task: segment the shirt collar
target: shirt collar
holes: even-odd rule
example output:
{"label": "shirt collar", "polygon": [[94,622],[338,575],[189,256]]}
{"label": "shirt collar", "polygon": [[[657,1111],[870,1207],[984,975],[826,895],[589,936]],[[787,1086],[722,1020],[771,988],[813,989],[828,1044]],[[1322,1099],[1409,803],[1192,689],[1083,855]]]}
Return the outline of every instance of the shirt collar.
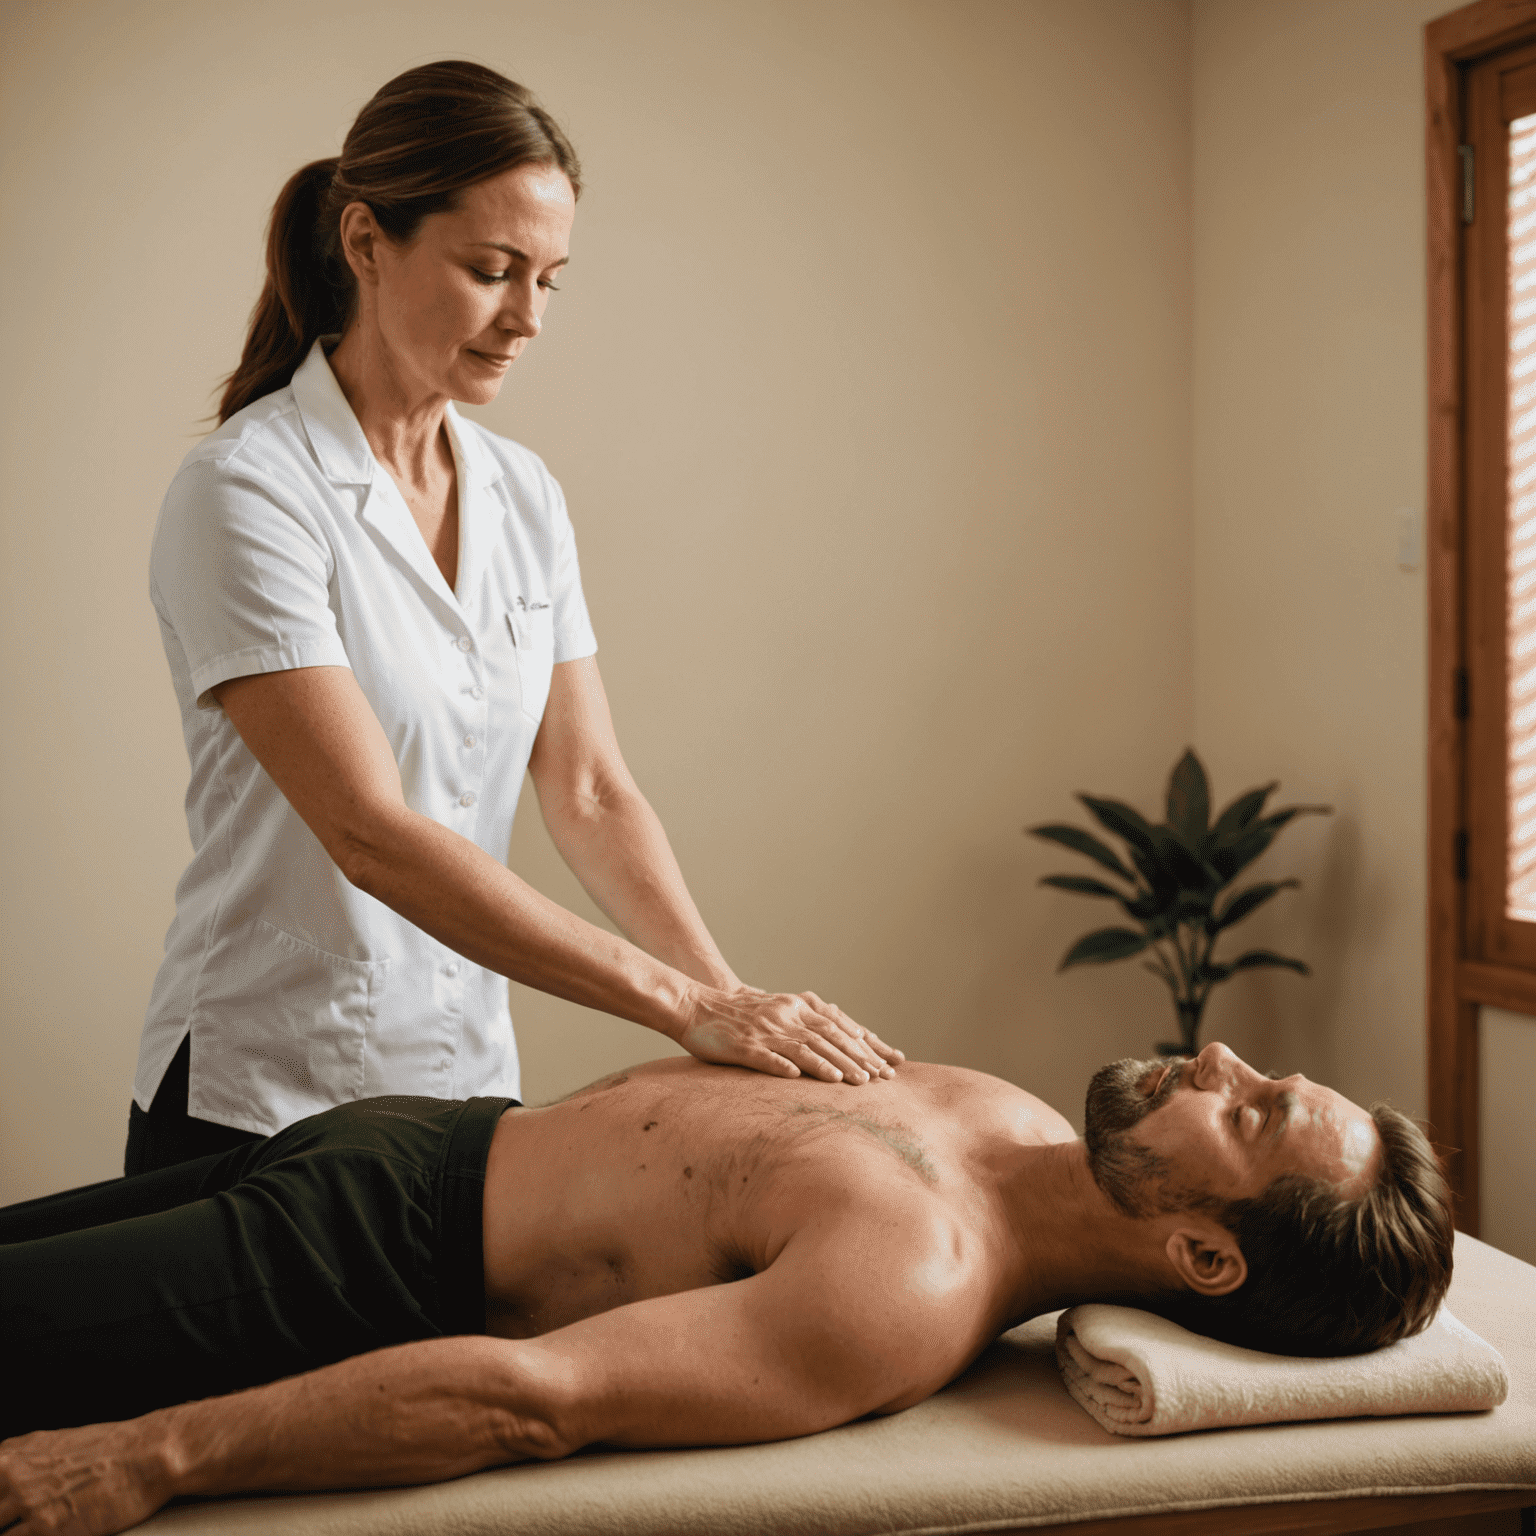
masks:
{"label": "shirt collar", "polygon": [[[319,337],[292,377],[291,387],[310,442],[325,478],[336,484],[371,484],[378,464],[355,415],[329,365],[324,343],[338,338]],[[487,486],[501,477],[504,468],[450,401],[446,406],[445,419],[457,462],[469,488]]]}
{"label": "shirt collar", "polygon": [[323,343],[334,338],[318,337],[291,379],[291,388],[309,439],[325,478],[336,484],[372,484],[377,463],[356,417],[331,371]]}

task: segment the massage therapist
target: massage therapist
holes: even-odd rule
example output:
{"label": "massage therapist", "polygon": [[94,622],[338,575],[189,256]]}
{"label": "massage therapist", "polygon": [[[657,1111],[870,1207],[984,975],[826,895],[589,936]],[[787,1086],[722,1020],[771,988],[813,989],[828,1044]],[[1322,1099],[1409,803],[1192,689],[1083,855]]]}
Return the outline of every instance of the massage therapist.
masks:
{"label": "massage therapist", "polygon": [[[213,432],[188,454],[166,494],[153,541],[150,581],[192,768],[186,806],[193,846],[144,1025],[124,1167],[132,1174],[228,1148],[337,1103],[384,1094],[521,1096],[505,977],[658,1030],[703,1060],[858,1084],[903,1058],[814,993],[770,994],[741,984],[696,911],[659,821],[629,775],[613,733],[562,491],[536,454],[457,415],[452,401],[488,404],[539,326],[567,256],[581,170],[565,135],[524,89],[481,65],[442,61],[389,81],[359,113],[339,157],[304,166],[284,187],[272,212],[265,285]],[[526,768],[556,848],[629,943],[580,919],[523,883],[503,862]]]}

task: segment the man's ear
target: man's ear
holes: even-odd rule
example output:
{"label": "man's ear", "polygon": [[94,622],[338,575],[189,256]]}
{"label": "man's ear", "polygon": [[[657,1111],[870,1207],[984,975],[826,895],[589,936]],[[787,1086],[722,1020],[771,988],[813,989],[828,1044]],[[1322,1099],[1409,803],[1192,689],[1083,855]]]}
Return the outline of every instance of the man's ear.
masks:
{"label": "man's ear", "polygon": [[1166,1252],[1175,1271],[1186,1286],[1198,1295],[1213,1297],[1229,1294],[1242,1286],[1248,1276],[1246,1261],[1233,1235],[1225,1229],[1214,1224],[1200,1228],[1180,1227],[1167,1238]]}

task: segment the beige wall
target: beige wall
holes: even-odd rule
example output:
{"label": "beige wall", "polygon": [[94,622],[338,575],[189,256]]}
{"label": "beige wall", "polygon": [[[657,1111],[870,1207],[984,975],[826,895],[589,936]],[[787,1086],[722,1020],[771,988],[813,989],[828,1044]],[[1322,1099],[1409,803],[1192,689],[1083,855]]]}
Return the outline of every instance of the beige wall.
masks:
{"label": "beige wall", "polygon": [[[334,149],[361,100],[394,71],[434,56],[479,57],[533,84],[570,127],[589,170],[570,274],[546,332],[482,419],[543,453],[567,488],[621,738],[728,956],[756,982],[819,988],[915,1054],[972,1064],[1030,1084],[1075,1116],[1088,1070],[1165,1033],[1163,994],[1134,967],[1054,977],[1055,957],[1099,912],[1033,885],[1062,860],[1018,835],[1022,823],[1076,815],[1069,791],[1088,787],[1152,806],[1176,751],[1195,741],[1223,798],[1268,777],[1339,812],[1288,831],[1259,870],[1307,879],[1246,932],[1311,959],[1315,977],[1243,976],[1216,995],[1210,1031],[1270,1063],[1423,1112],[1423,574],[1397,568],[1394,513],[1424,504],[1421,26],[1440,0],[1081,0],[742,4],[568,0],[565,5],[272,3],[251,15],[194,3],[8,3],[0,8],[4,166],[2,242],[5,712],[0,1200],[114,1172],[136,1035],[186,844],[179,802],[186,769],[143,576],[155,507],[243,333],[269,201],[294,165]],[[513,998],[530,1097],[546,1097],[666,1045],[636,1028],[519,990]],[[1507,1095],[1490,1097],[1490,1232],[1514,1231],[1532,1175]],[[544,839],[531,797],[513,840],[512,865],[559,899],[595,915]],[[1485,1028],[1498,1082],[1517,1076],[1531,1040],[1504,1017]]]}
{"label": "beige wall", "polygon": [[[777,3],[600,0],[208,5],[187,0],[8,0],[0,7],[3,325],[4,720],[0,1200],[109,1175],[118,1169],[136,1036],[187,844],[180,802],[187,766],[144,582],[157,502],[237,351],[258,282],[261,228],[275,191],[299,162],[334,151],[357,106],[389,75],[433,56],[470,55],[531,83],[569,126],[589,171],[569,275],[545,334],[482,418],[541,452],[566,486],[621,737],[727,955],[754,982],[820,989],[915,1054],[972,1064],[1030,1083],[1075,1115],[1088,1070],[1163,1033],[1163,998],[1135,969],[1054,978],[1054,959],[1094,913],[1033,886],[1053,862],[1019,827],[1072,812],[1069,791],[1084,786],[1150,801],[1191,730],[1189,26],[1179,0]],[[546,1097],[665,1045],[637,1028],[520,992],[513,998],[531,1097]],[[513,841],[513,865],[558,898],[591,912],[549,850],[530,800]],[[1234,746],[1212,754],[1229,782],[1248,765]],[[1257,754],[1301,788],[1292,759]]]}
{"label": "beige wall", "polygon": [[1221,1035],[1363,1098],[1388,1097],[1417,1114],[1424,1111],[1425,573],[1397,567],[1395,510],[1424,506],[1425,416],[1422,22],[1449,7],[1426,0],[1200,0],[1193,6],[1195,647],[1195,728],[1218,778],[1234,787],[1279,777],[1285,798],[1331,802],[1338,812],[1288,829],[1262,867],[1302,875],[1307,887],[1252,921],[1250,934],[1307,956],[1316,973],[1308,983],[1282,973],[1239,978],[1212,1008]]}
{"label": "beige wall", "polygon": [[[1288,794],[1337,805],[1332,823],[1305,822],[1267,857],[1308,880],[1304,897],[1251,924],[1253,934],[1307,955],[1317,974],[1304,986],[1285,974],[1240,978],[1212,1009],[1212,1026],[1237,1046],[1324,1079],[1358,1100],[1387,1096],[1418,1115],[1426,1109],[1424,1029],[1425,574],[1397,568],[1396,511],[1425,506],[1425,380],[1422,23],[1454,7],[1434,0],[1198,0],[1193,4],[1195,728],[1215,771],[1233,783],[1280,777]],[[1536,1261],[1536,1152],[1527,1130],[1536,1023],[1484,1011],[1484,1236]]]}
{"label": "beige wall", "polygon": [[1486,1241],[1536,1265],[1536,1153],[1532,1147],[1530,1110],[1532,1087],[1536,1082],[1536,1020],[1493,1008],[1483,1008],[1480,1023],[1481,1168],[1484,1215],[1480,1234]]}

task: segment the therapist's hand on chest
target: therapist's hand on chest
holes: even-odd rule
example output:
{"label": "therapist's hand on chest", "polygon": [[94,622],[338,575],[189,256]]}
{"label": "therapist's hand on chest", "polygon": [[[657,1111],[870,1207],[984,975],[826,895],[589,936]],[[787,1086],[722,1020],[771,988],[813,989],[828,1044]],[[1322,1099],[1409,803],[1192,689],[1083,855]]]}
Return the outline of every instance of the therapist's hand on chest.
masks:
{"label": "therapist's hand on chest", "polygon": [[[300,665],[225,678],[209,690],[250,751],[349,882],[469,961],[529,986],[655,1028],[700,1058],[768,1072],[858,1083],[890,1073],[903,1056],[814,993],[770,993],[742,985],[723,958],[696,910],[659,821],[631,777],[618,748],[595,657],[547,662],[548,695],[539,718],[528,766],[552,840],[585,888],[627,939],[591,925],[534,890],[465,833],[408,805],[397,754],[352,665]],[[341,246],[356,283],[356,304],[329,366],[380,468],[405,506],[424,554],[456,603],[472,564],[465,513],[468,469],[446,421],[450,401],[489,403],[521,350],[537,335],[555,276],[565,263],[575,204],[570,182],[556,165],[524,165],[466,188],[455,207],[425,218],[413,240],[399,245],[383,234],[367,202],[350,203],[340,215]],[[507,615],[512,647],[536,646],[538,606],[520,598],[524,635]],[[410,528],[397,518],[393,541],[409,543]]]}

